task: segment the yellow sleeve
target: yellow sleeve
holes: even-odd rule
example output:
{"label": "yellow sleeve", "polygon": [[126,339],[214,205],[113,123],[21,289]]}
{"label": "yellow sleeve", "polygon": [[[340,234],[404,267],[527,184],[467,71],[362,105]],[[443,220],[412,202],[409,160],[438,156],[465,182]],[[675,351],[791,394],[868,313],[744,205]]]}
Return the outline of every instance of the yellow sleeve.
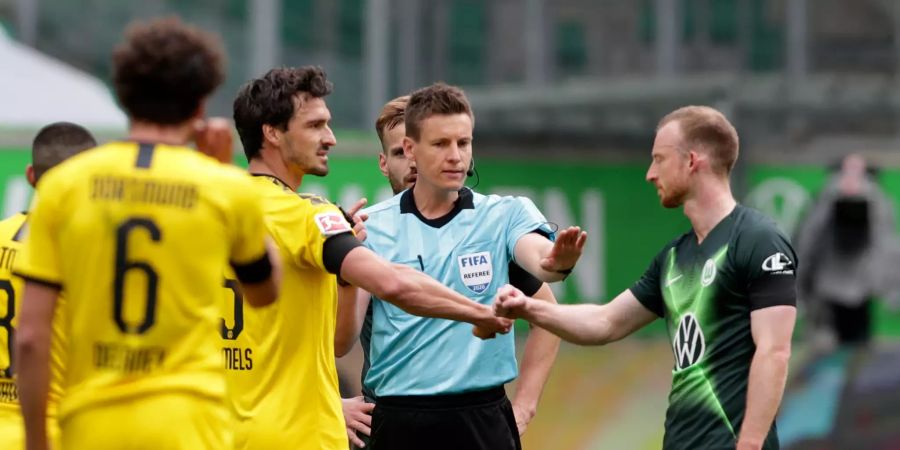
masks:
{"label": "yellow sleeve", "polygon": [[58,223],[61,218],[60,201],[66,194],[58,185],[57,179],[50,173],[42,179],[33,198],[25,233],[22,253],[15,261],[14,272],[23,278],[61,288],[62,280],[58,242]]}
{"label": "yellow sleeve", "polygon": [[248,178],[241,176],[233,192],[235,196],[232,213],[232,242],[230,260],[232,265],[240,266],[254,263],[262,259],[266,253],[265,244],[266,230],[261,203],[261,196],[259,190]]}
{"label": "yellow sleeve", "polygon": [[281,242],[297,264],[304,267],[314,267],[326,271],[323,259],[324,242],[330,237],[341,233],[352,232],[352,227],[347,221],[338,207],[317,196],[308,196],[303,194],[300,206],[283,211],[286,216],[279,221],[278,232]]}

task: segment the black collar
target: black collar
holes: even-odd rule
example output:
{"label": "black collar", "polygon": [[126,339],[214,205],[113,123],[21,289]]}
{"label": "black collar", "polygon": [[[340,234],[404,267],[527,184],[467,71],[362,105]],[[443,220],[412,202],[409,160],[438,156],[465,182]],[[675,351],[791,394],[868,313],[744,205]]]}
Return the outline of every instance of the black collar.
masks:
{"label": "black collar", "polygon": [[454,203],[453,207],[446,215],[433,219],[425,218],[418,209],[415,203],[412,187],[401,194],[400,205],[400,210],[401,214],[412,213],[422,222],[434,228],[439,228],[448,223],[460,213],[463,209],[474,209],[473,195],[471,190],[465,187],[459,191],[458,199]]}
{"label": "black collar", "polygon": [[251,176],[268,178],[274,184],[282,187],[285,189],[293,192],[293,189],[285,182],[276,176],[271,174],[255,173],[250,173]]}

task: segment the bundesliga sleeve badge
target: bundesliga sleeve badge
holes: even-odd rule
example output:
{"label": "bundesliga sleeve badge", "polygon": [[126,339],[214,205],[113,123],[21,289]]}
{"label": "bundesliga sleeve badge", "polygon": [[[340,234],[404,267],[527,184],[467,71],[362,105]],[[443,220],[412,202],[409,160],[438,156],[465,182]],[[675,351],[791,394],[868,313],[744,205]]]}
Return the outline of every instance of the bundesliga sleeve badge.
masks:
{"label": "bundesliga sleeve badge", "polygon": [[327,212],[325,213],[321,213],[314,216],[315,221],[323,236],[328,237],[337,234],[351,231],[352,227],[339,212]]}

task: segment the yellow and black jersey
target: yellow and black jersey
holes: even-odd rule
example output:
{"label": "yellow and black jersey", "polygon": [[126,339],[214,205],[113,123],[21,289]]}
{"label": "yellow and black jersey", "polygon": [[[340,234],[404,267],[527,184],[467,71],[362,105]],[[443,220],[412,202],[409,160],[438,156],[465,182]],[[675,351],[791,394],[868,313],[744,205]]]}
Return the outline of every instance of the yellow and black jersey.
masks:
{"label": "yellow and black jersey", "polygon": [[[0,448],[18,448],[24,445],[24,433],[15,378],[16,373],[13,361],[13,345],[23,293],[23,280],[12,275],[12,270],[16,257],[20,254],[27,223],[28,215],[23,212],[14,215],[0,222]],[[58,435],[58,426],[56,420],[57,406],[62,393],[63,361],[65,357],[66,338],[62,330],[64,310],[64,297],[59,298],[53,323],[50,358],[51,372],[47,409],[48,429],[54,440]]]}
{"label": "yellow and black jersey", "polygon": [[348,445],[341,407],[335,363],[334,340],[337,308],[335,275],[347,253],[360,244],[353,236],[350,225],[339,208],[320,197],[295,193],[285,184],[272,176],[258,176],[255,181],[261,193],[266,225],[280,252],[284,266],[280,298],[271,306],[253,310],[242,308],[238,291],[225,289],[226,318],[222,320],[221,333],[231,404],[240,421],[235,438],[236,448],[346,449]]}
{"label": "yellow and black jersey", "polygon": [[60,419],[90,406],[159,393],[181,392],[218,400],[224,396],[225,382],[216,339],[223,268],[230,262],[241,280],[255,282],[267,280],[271,269],[265,250],[265,228],[255,186],[247,175],[235,167],[228,167],[186,147],[117,141],[85,152],[48,171],[38,185],[22,253],[17,258],[14,272],[28,281],[60,288],[67,298],[63,329],[70,338],[65,362],[64,395],[60,405]]}

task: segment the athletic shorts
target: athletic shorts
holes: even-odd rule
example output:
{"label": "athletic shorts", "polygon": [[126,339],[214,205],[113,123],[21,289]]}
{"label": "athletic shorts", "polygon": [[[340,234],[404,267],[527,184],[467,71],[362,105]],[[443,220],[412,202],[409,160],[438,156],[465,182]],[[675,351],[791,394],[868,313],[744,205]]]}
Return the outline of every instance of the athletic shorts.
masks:
{"label": "athletic shorts", "polygon": [[115,402],[94,406],[75,412],[60,422],[62,449],[122,450],[157,449],[177,450],[202,449],[216,450],[227,449],[233,446],[231,417],[223,401],[206,398],[184,393],[160,393],[127,401]]}
{"label": "athletic shorts", "polygon": [[438,450],[522,450],[512,406],[502,386],[482,391],[458,394],[427,396],[390,396],[377,398],[372,418],[372,434],[368,448],[372,450],[419,450],[423,449]]}

